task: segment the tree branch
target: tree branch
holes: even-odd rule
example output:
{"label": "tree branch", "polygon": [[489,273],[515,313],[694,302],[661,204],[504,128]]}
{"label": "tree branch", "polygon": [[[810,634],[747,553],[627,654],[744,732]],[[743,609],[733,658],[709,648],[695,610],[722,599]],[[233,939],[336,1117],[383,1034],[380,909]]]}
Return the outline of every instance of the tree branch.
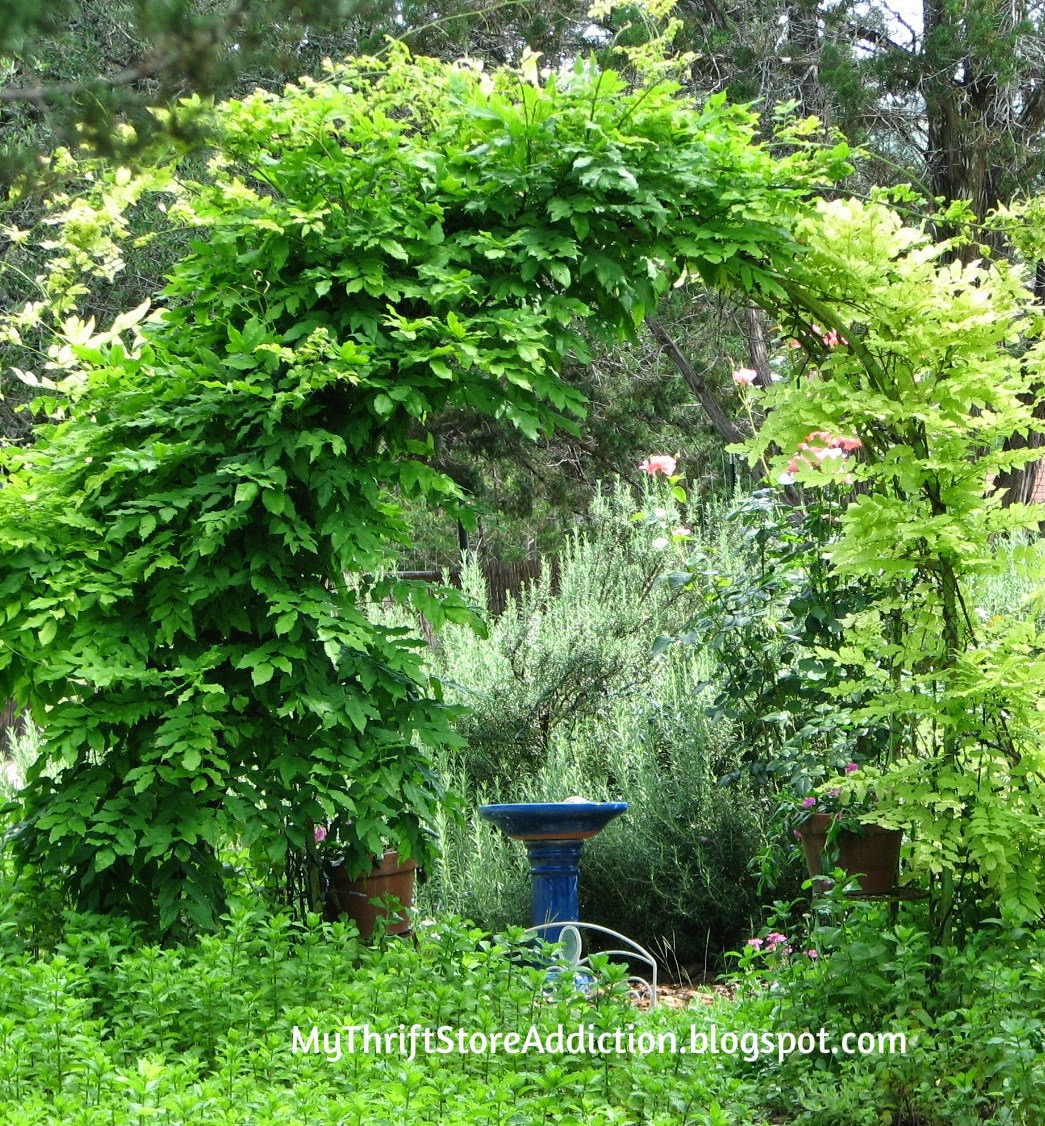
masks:
{"label": "tree branch", "polygon": [[163,54],[144,61],[133,67],[129,67],[115,73],[83,81],[0,88],[0,102],[45,102],[101,87],[108,89],[130,85],[142,79],[156,75],[171,66],[178,57],[172,54]]}
{"label": "tree branch", "polygon": [[819,17],[839,30],[849,33],[857,39],[878,47],[882,47],[914,59],[916,56],[914,51],[898,43],[887,34],[861,22],[854,22],[834,11],[821,7],[818,11]]}
{"label": "tree branch", "polygon": [[734,443],[743,440],[744,435],[726,414],[708,387],[705,381],[681,351],[662,324],[651,315],[646,318],[647,325],[664,352],[685,380],[708,416],[715,430],[724,441]]}

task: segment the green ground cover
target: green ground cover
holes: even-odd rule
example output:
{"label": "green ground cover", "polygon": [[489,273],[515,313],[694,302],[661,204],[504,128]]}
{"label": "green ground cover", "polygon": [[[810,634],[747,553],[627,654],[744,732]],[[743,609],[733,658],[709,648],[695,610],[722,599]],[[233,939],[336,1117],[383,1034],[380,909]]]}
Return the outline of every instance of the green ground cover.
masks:
{"label": "green ground cover", "polygon": [[[603,967],[602,987],[591,997],[570,988],[565,975],[553,989],[518,932],[502,940],[456,920],[420,924],[414,941],[390,938],[367,949],[349,927],[312,922],[304,928],[254,909],[240,908],[221,932],[182,949],[139,945],[133,932],[106,919],[66,916],[61,940],[46,953],[25,948],[11,896],[3,919],[0,1034],[0,1120],[9,1126],[183,1123],[265,1126],[276,1123],[452,1123],[515,1126],[586,1123],[729,1124],[779,1123],[931,1126],[1041,1122],[1045,969],[1027,934],[984,935],[984,943],[948,953],[934,981],[930,968],[937,955],[913,926],[889,925],[876,907],[818,927],[819,953],[747,948],[733,996],[684,1010],[639,1011],[630,1004],[620,969]],[[878,1050],[878,1033],[904,1035],[906,1052]],[[363,1026],[392,1039],[364,1050]],[[418,1025],[414,1058],[410,1058],[410,1028]],[[844,1041],[846,1034],[870,1033],[873,1039]],[[875,1051],[845,1055],[843,1045]],[[430,1053],[424,1051],[423,1029],[430,1029]]]}

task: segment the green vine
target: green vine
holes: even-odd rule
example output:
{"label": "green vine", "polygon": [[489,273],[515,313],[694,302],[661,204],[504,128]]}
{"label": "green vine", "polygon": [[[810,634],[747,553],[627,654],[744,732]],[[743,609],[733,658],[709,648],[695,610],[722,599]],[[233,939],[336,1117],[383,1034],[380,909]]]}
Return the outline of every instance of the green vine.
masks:
{"label": "green vine", "polygon": [[328,77],[219,106],[212,124],[220,144],[205,181],[188,179],[175,162],[136,180],[95,169],[99,189],[59,214],[60,243],[75,240],[81,260],[112,268],[125,225],[123,207],[151,200],[199,236],[172,270],[167,288],[131,323],[104,332],[75,320],[67,295],[32,312],[32,325],[58,329],[45,377],[54,392],[32,448],[6,452],[0,502],[0,694],[30,707],[44,728],[44,753],[26,789],[15,853],[91,910],[130,912],[164,934],[213,925],[223,909],[222,848],[238,840],[273,877],[293,870],[288,854],[305,855],[314,825],[328,825],[357,872],[389,843],[404,855],[429,855],[424,827],[441,796],[424,751],[454,739],[438,685],[423,673],[416,638],[370,621],[367,602],[392,597],[438,626],[448,620],[480,624],[453,593],[376,577],[408,539],[399,503],[426,499],[469,521],[467,497],[429,462],[432,444],[409,436],[442,407],[468,405],[532,437],[575,424],[584,402],[558,375],[565,356],[585,356],[579,321],[609,337],[630,336],[684,269],[746,292],[772,287],[800,249],[793,235],[816,186],[846,172],[845,150],[801,146],[780,160],[755,142],[754,116],[715,97],[698,110],[667,81],[640,90],[585,65],[539,82],[531,59],[520,73],[412,60],[398,47],[387,60],[360,59]]}

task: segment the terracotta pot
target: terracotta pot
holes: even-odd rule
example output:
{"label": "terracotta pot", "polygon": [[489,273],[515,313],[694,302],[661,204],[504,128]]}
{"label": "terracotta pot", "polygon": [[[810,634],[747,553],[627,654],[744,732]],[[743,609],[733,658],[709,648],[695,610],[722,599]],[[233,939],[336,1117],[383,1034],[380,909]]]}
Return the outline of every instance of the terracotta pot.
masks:
{"label": "terracotta pot", "polygon": [[[898,829],[888,829],[874,825],[865,825],[860,834],[847,830],[840,830],[834,839],[838,855],[836,865],[850,875],[859,874],[858,883],[861,892],[870,895],[885,895],[891,893],[898,884],[899,858],[903,832]],[[823,855],[829,831],[835,819],[833,814],[814,813],[799,829],[808,871],[812,878],[824,873]]]}
{"label": "terracotta pot", "polygon": [[[402,934],[409,931],[411,925],[408,912],[412,905],[417,863],[412,859],[400,863],[396,851],[388,851],[367,877],[350,880],[343,864],[332,864],[326,870],[325,917],[328,922],[347,917],[355,921],[363,938],[369,941],[379,916],[388,919],[386,934]],[[402,907],[390,916],[384,907],[370,901],[392,895]]]}

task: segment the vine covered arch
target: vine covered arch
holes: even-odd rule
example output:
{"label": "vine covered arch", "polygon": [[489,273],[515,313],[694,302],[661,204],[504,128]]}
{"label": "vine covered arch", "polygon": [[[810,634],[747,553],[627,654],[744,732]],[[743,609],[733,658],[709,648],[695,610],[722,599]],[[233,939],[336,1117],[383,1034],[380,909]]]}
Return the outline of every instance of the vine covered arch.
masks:
{"label": "vine covered arch", "polygon": [[[46,716],[45,753],[29,781],[15,851],[26,869],[65,880],[83,907],[131,912],[162,932],[213,924],[223,905],[222,843],[235,837],[275,870],[296,853],[314,859],[314,826],[331,826],[357,869],[386,844],[423,855],[425,826],[440,795],[423,750],[455,739],[437,684],[427,679],[413,638],[368,620],[363,597],[391,596],[439,622],[472,618],[452,594],[376,576],[407,534],[392,494],[423,497],[468,515],[467,497],[430,465],[416,425],[449,403],[467,404],[535,436],[583,416],[581,396],[558,376],[564,356],[585,354],[578,321],[602,337],[632,337],[664,293],[686,272],[769,306],[815,349],[812,323],[852,335],[851,378],[882,368],[869,343],[816,287],[802,261],[831,253],[811,246],[825,219],[818,195],[847,172],[847,150],[807,144],[804,125],[780,122],[779,153],[756,141],[756,117],[715,97],[699,108],[666,80],[638,87],[586,65],[540,78],[533,63],[497,73],[409,58],[397,49],[387,61],[357,60],[328,77],[218,107],[218,147],[204,182],[180,178],[173,164],[157,168],[126,199],[162,199],[171,219],[199,232],[146,321],[129,319],[104,334],[74,325],[55,361],[64,376],[63,420],[42,426],[31,449],[8,452],[0,506],[0,691]],[[780,404],[778,435],[806,424]],[[839,399],[825,402],[813,425],[844,409]],[[85,248],[83,223],[66,236]]]}

